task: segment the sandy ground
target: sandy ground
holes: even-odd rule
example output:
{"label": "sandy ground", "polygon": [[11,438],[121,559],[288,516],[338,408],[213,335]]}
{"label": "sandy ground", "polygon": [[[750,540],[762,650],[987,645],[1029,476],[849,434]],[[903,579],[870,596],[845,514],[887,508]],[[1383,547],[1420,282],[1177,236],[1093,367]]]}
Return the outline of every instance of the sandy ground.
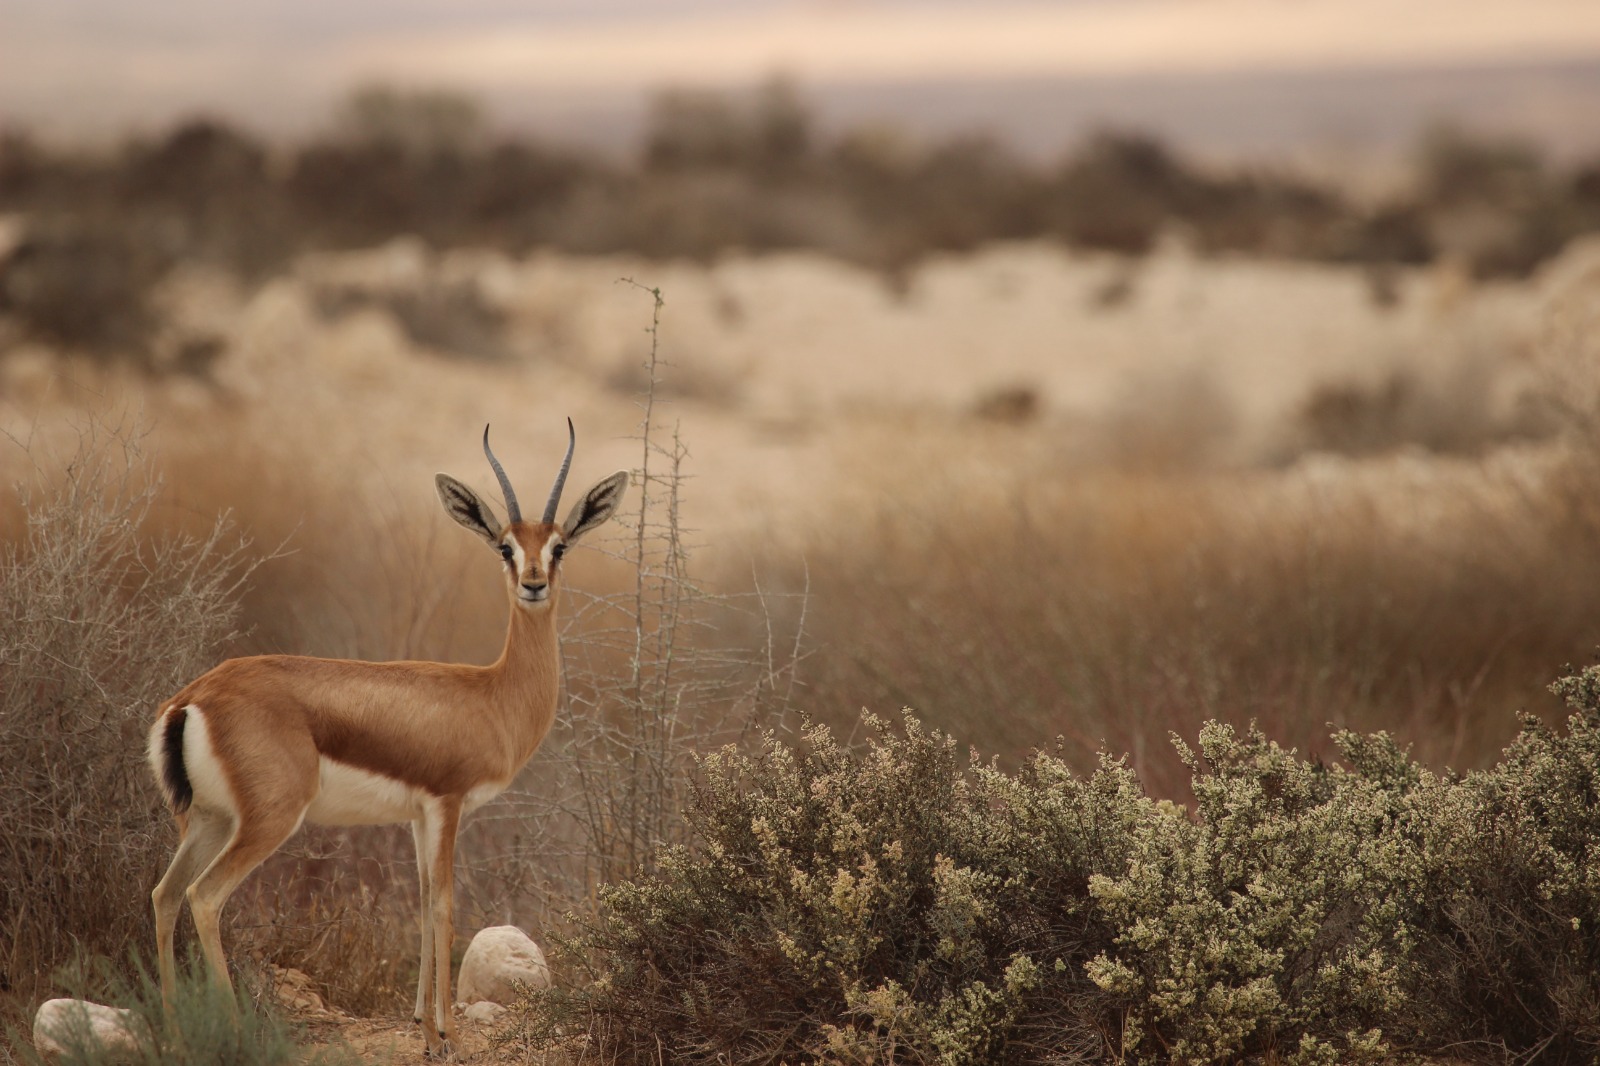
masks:
{"label": "sandy ground", "polygon": [[[419,1028],[405,1018],[351,1020],[304,1019],[307,1035],[313,1047],[335,1049],[342,1045],[355,1053],[364,1064],[387,1064],[432,1063],[424,1052],[424,1042]],[[458,1061],[491,1066],[522,1064],[527,1060],[514,1052],[493,1048],[493,1028],[465,1019],[458,1019]]]}
{"label": "sandy ground", "polygon": [[[274,986],[281,1009],[304,1034],[304,1042],[315,1049],[325,1049],[335,1054],[344,1049],[355,1053],[361,1062],[371,1064],[399,1064],[428,1062],[422,1032],[405,1011],[391,1017],[361,1018],[327,1007],[306,975],[297,970],[274,969]],[[513,1052],[495,1048],[495,1023],[476,1021],[459,1008],[456,1012],[456,1049],[459,1061],[495,1066],[526,1061]]]}

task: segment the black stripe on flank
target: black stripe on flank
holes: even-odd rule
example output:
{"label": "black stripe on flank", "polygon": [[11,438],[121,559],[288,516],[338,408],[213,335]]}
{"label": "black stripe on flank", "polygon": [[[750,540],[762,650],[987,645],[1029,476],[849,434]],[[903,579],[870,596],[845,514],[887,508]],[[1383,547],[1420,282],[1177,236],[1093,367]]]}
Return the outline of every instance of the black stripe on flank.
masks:
{"label": "black stripe on flank", "polygon": [[183,760],[183,741],[186,713],[186,708],[179,707],[168,717],[163,738],[163,785],[170,805],[174,814],[182,814],[189,809],[193,798],[192,786]]}

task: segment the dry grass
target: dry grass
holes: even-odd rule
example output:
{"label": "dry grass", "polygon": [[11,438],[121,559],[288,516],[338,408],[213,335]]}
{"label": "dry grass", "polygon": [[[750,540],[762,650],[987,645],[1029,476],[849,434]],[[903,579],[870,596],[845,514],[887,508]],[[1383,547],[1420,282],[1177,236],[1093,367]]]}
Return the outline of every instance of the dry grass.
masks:
{"label": "dry grass", "polygon": [[[681,793],[696,753],[737,735],[782,695],[782,647],[728,647],[713,629],[714,616],[745,612],[744,605],[714,600],[695,587],[686,568],[691,544],[680,510],[685,446],[653,420],[647,390],[639,441],[642,509],[572,558],[563,613],[567,678],[557,730],[502,804],[467,823],[458,860],[458,905],[463,938],[482,925],[515,922],[534,930],[548,930],[570,908],[587,906],[599,883],[649,867],[659,846],[678,832]],[[227,653],[280,652],[373,659],[492,660],[503,641],[507,607],[495,567],[476,543],[443,523],[427,485],[406,493],[349,451],[346,434],[324,435],[314,459],[292,435],[263,444],[213,419],[169,440],[162,464],[166,487],[148,491],[148,518],[133,536],[134,547],[165,537],[187,543],[221,507],[231,508],[230,521],[261,544],[281,545],[246,587],[229,588],[241,626],[224,645],[207,644],[181,675],[126,707],[129,724],[108,752],[153,818],[156,840],[167,833],[143,764],[142,732],[157,702]],[[241,889],[228,908],[226,936],[235,955],[305,971],[332,1005],[364,1014],[395,1012],[408,999],[416,976],[415,870],[408,833],[392,827],[345,829],[308,827]],[[106,935],[125,944],[125,929],[147,927],[148,889],[161,871],[154,865],[118,883],[117,902],[127,913]],[[151,862],[159,865],[166,848],[152,843]],[[515,471],[519,481],[535,479],[535,471]]]}
{"label": "dry grass", "polygon": [[[820,719],[847,725],[862,705],[886,713],[903,705],[983,751],[1017,757],[1062,735],[1085,767],[1099,749],[1129,752],[1152,793],[1180,794],[1187,776],[1165,739],[1171,731],[1189,737],[1211,717],[1241,725],[1254,719],[1278,741],[1317,751],[1326,726],[1393,730],[1431,765],[1477,766],[1493,755],[1515,728],[1514,709],[1555,710],[1541,687],[1564,663],[1585,661],[1600,638],[1592,605],[1600,591],[1600,564],[1578,548],[1593,531],[1567,504],[1594,491],[1592,467],[1574,460],[1531,489],[1503,471],[1460,465],[1467,477],[1407,483],[1403,458],[1372,484],[1372,467],[1338,463],[1289,474],[1170,475],[1033,471],[992,475],[983,485],[943,483],[935,471],[812,535],[803,551],[811,593],[809,636],[814,643],[800,703]],[[801,579],[793,556],[766,559],[767,569]]]}

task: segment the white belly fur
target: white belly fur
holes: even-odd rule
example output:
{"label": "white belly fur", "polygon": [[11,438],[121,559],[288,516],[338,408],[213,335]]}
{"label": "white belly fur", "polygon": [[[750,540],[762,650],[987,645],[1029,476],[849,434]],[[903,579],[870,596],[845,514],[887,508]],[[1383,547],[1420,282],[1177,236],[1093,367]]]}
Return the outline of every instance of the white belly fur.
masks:
{"label": "white belly fur", "polygon": [[319,790],[306,812],[306,821],[327,825],[364,825],[408,822],[420,817],[428,797],[424,791],[382,775],[359,769],[324,757],[319,764]]}
{"label": "white belly fur", "polygon": [[509,785],[509,781],[503,782],[489,782],[474,787],[464,796],[462,811],[463,816],[475,810],[496,797]]}

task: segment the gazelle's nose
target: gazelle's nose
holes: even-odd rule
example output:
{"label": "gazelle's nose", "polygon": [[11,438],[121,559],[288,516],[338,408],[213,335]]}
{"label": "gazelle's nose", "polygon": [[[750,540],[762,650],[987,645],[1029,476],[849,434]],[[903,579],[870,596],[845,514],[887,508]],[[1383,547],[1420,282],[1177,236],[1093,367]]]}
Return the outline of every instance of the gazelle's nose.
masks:
{"label": "gazelle's nose", "polygon": [[522,582],[519,587],[519,597],[525,601],[536,602],[545,600],[548,595],[548,583],[544,581],[536,582]]}

